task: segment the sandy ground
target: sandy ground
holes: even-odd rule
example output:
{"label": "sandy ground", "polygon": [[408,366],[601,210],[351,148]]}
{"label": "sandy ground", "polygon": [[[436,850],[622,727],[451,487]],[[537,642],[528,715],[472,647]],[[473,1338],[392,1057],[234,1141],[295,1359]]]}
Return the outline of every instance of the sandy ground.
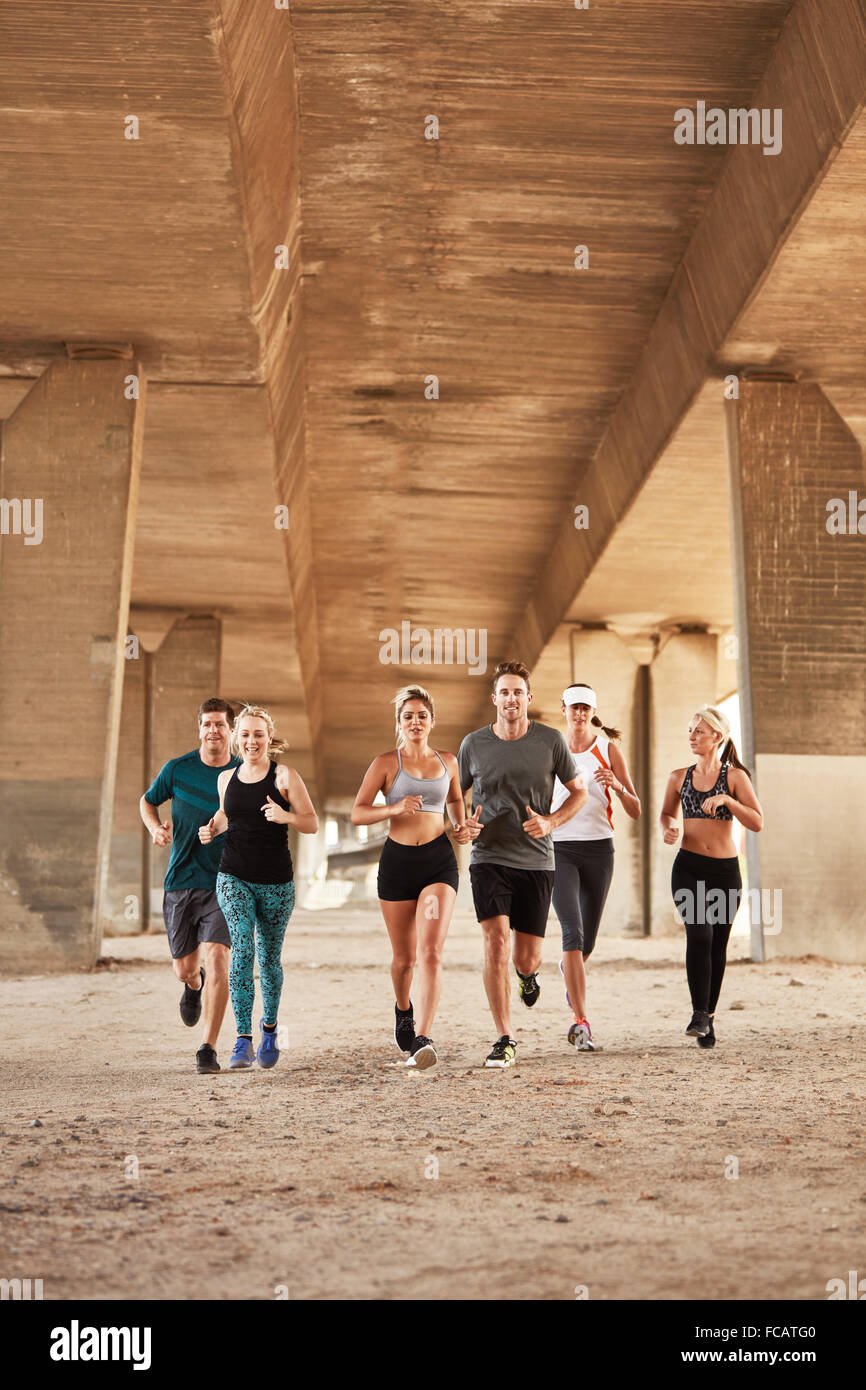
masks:
{"label": "sandy ground", "polygon": [[[826,1299],[827,1279],[866,1269],[866,1045],[860,1024],[866,969],[811,959],[758,965],[731,960],[717,1020],[718,1047],[705,1053],[682,1034],[690,1014],[680,940],[601,939],[591,970],[589,1012],[602,1052],[578,1055],[568,1046],[554,922],[546,944],[541,999],[531,1013],[514,998],[520,1065],[505,1073],[482,1069],[493,1035],[480,975],[480,942],[474,920],[461,907],[448,941],[443,1002],[435,1034],[441,1065],[421,1075],[401,1068],[389,1031],[393,1008],[384,929],[374,908],[295,913],[284,951],[286,974],[282,1015],[291,1043],[274,1071],[197,1076],[192,1067],[198,1032],[182,1026],[165,940],[160,936],[106,940],[103,951],[117,962],[90,973],[0,982],[3,1090],[0,1276],[43,1278],[45,1299],[275,1299],[515,1299],[573,1299],[580,1285],[591,1299]],[[230,1011],[219,1044],[224,1066],[234,1039]]]}

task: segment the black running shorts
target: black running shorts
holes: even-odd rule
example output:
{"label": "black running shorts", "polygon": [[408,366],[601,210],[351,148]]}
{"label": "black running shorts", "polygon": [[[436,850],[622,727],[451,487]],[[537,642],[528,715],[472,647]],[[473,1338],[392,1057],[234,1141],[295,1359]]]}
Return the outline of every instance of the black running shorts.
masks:
{"label": "black running shorts", "polygon": [[479,922],[498,916],[508,916],[511,929],[544,938],[555,877],[553,870],[522,869],[498,864],[483,862],[469,866],[476,915]]}
{"label": "black running shorts", "polygon": [[444,883],[458,890],[458,869],[455,855],[447,835],[443,833],[430,842],[420,845],[403,845],[388,837],[382,849],[378,872],[378,898],[385,901],[417,901],[425,888],[437,883]]}

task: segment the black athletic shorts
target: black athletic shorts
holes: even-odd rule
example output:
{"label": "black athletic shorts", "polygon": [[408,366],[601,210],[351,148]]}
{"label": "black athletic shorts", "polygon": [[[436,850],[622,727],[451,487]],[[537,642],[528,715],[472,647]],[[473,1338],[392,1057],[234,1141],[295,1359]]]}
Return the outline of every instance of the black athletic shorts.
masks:
{"label": "black athletic shorts", "polygon": [[447,834],[443,833],[431,841],[421,845],[403,845],[387,837],[380,858],[377,881],[379,899],[386,901],[416,901],[427,887],[437,883],[445,883],[457,890],[459,881],[457,861]]}
{"label": "black athletic shorts", "polygon": [[209,942],[218,943],[231,948],[231,940],[226,922],[218,902],[215,890],[172,890],[163,893],[163,913],[171,954],[175,960],[194,953],[200,943]]}
{"label": "black athletic shorts", "polygon": [[555,876],[554,870],[522,869],[498,864],[482,862],[469,867],[476,915],[479,922],[501,915],[509,917],[511,929],[542,938],[545,934]]}

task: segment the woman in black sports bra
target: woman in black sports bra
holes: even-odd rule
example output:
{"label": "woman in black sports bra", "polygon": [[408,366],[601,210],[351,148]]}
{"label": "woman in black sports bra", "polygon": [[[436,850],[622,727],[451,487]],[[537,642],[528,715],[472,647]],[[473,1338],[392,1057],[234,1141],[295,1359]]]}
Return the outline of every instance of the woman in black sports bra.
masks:
{"label": "woman in black sports bra", "polygon": [[764,817],[748,772],[739,759],[725,715],[714,706],[705,706],[695,713],[689,727],[690,748],[697,761],[689,767],[676,769],[669,777],[660,817],[664,843],[674,845],[679,837],[678,817],[683,814],[683,840],[672,869],[672,891],[676,908],[686,930],[686,969],[694,1015],[685,1032],[706,1049],[715,1046],[713,1019],[725,970],[727,945],[743,887],[733,830],[734,819],[753,832],[761,831]]}
{"label": "woman in black sports bra", "polygon": [[[392,947],[391,977],[396,997],[394,1038],[397,1046],[407,1057],[406,1065],[424,1069],[438,1061],[430,1035],[441,989],[441,954],[453,911],[458,884],[457,862],[442,819],[446,809],[456,829],[466,820],[456,755],[434,751],[427,742],[434,723],[433,699],[422,686],[406,686],[395,695],[397,749],[376,757],[366,772],[351,813],[352,824],[369,825],[388,820],[390,829],[382,850],[378,876],[378,897]],[[418,1029],[417,1034],[410,991],[417,953]],[[381,793],[385,804],[375,805],[377,794]]]}

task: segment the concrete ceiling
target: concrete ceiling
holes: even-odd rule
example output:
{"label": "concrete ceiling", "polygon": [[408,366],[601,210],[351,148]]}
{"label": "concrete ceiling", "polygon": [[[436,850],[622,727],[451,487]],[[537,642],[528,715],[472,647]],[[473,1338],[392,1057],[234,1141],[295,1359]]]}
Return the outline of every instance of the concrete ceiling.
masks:
{"label": "concrete ceiling", "polygon": [[[270,702],[320,795],[350,795],[367,760],[393,737],[388,699],[406,678],[430,683],[440,705],[439,743],[451,748],[477,719],[482,685],[459,668],[382,665],[379,630],[413,625],[486,630],[490,664],[520,648],[533,660],[562,619],[729,622],[730,590],[719,381],[700,391],[642,471],[575,582],[541,583],[616,411],[623,407],[691,246],[706,225],[723,170],[745,151],[673,144],[673,110],[684,105],[748,106],[790,29],[791,0],[611,0],[582,12],[563,4],[334,5],[294,0],[289,11],[225,0],[108,9],[94,0],[44,11],[10,0],[1,7],[4,219],[0,225],[4,310],[0,339],[0,415],[8,414],[42,369],[71,342],[133,343],[149,379],[133,610],[215,611],[224,617],[224,692]],[[852,289],[861,295],[863,246],[855,218],[862,181],[862,122],[850,134],[822,186],[768,249],[757,290],[714,362],[806,362],[862,425],[862,326],[851,335]],[[708,488],[720,505],[708,563],[697,583],[682,580],[692,538],[693,497]],[[273,506],[290,501],[290,536],[274,532]],[[290,274],[275,273],[275,248],[290,246]],[[766,177],[785,160],[752,152]],[[126,116],[139,116],[139,140],[123,139]],[[589,270],[573,268],[576,245],[589,247]],[[439,140],[424,140],[427,116],[438,116]],[[436,374],[440,399],[425,400],[425,378]],[[540,596],[529,627],[521,616],[531,595]],[[826,329],[811,332],[818,303]]]}

